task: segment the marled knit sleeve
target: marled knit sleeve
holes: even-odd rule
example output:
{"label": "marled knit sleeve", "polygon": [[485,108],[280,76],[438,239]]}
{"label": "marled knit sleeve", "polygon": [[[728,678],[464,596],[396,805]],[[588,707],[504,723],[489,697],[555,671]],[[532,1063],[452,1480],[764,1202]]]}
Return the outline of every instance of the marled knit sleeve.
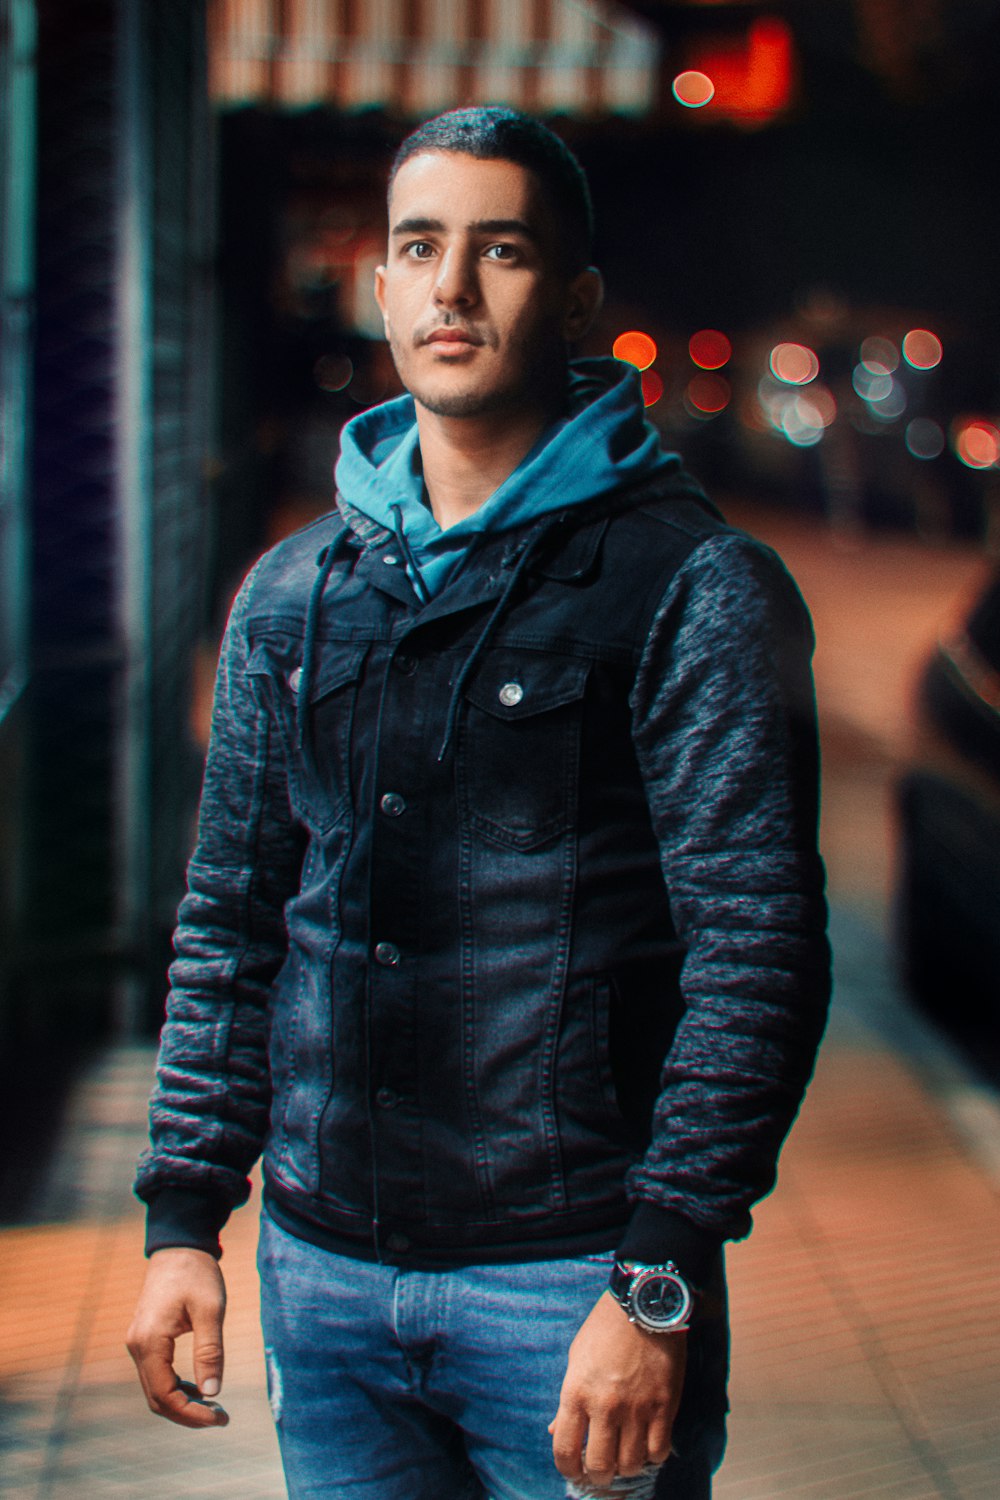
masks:
{"label": "marled knit sleeve", "polygon": [[218,1253],[218,1230],[233,1208],[247,1200],[249,1171],[261,1151],[271,1101],[268,1056],[268,995],[287,948],[283,906],[297,888],[302,856],[301,836],[290,816],[284,759],[267,712],[256,698],[247,668],[246,619],[255,576],[252,572],[236,599],[224,639],[216,682],[212,730],[199,818],[198,842],[188,869],[188,890],[179,910],[166,1020],[161,1036],[156,1083],[150,1106],[151,1145],[140,1161],[135,1191],[149,1204],[148,1250],[186,1244]]}
{"label": "marled knit sleeve", "polygon": [[751,1205],[772,1187],[780,1147],[810,1076],[829,1001],[829,971],[823,870],[817,847],[818,756],[811,668],[812,627],[795,585],[773,552],[737,532],[702,541],[674,578],[651,623],[632,697],[634,742],[645,785],[674,921],[687,950],[681,981],[686,1011],[664,1065],[651,1146],[627,1179],[634,1214],[620,1253],[641,1260],[673,1258],[696,1279],[721,1241],[748,1233]]}

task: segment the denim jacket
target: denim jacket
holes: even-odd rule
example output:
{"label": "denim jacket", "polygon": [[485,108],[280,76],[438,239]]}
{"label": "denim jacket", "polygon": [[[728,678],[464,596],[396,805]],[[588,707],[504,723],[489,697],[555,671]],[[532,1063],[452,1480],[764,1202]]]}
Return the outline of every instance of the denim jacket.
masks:
{"label": "denim jacket", "polygon": [[613,1246],[643,1261],[672,1258],[697,1280],[723,1239],[748,1232],[751,1204],[772,1185],[778,1151],[810,1074],[829,995],[822,869],[816,849],[817,763],[808,617],[790,577],[769,549],[726,526],[677,467],[649,482],[483,541],[438,597],[418,599],[391,534],[351,513],[326,518],[272,549],[250,574],[235,603],[222,650],[198,839],[180,912],[148,1151],[136,1187],[150,1205],[150,1248],[189,1243],[215,1249],[220,1223],[249,1193],[247,1173],[262,1149],[269,1211],[294,1232],[354,1255],[417,1266],[550,1256]]}

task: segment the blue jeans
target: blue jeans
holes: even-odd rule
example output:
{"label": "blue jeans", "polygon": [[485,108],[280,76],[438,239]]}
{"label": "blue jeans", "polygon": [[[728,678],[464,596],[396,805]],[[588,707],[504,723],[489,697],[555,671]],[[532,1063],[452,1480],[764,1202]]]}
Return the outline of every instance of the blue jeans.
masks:
{"label": "blue jeans", "polygon": [[[269,1390],[291,1500],[485,1500],[563,1500],[567,1485],[554,1467],[547,1425],[555,1415],[570,1343],[607,1283],[611,1254],[520,1264],[471,1266],[436,1272],[408,1270],[345,1258],[291,1236],[262,1214],[259,1262]],[[689,1374],[675,1432],[676,1454],[657,1476],[655,1495],[671,1500],[707,1500],[724,1445],[726,1349],[724,1319],[718,1318],[709,1338],[691,1332]]]}

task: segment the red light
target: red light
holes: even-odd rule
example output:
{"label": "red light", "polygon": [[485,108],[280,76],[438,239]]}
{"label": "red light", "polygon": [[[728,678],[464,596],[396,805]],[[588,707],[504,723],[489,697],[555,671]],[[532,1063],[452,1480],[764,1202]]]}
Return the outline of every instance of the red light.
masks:
{"label": "red light", "polygon": [[941,341],[935,334],[925,329],[914,329],[907,333],[903,340],[903,353],[906,360],[913,368],[924,370],[936,367],[941,362],[943,351]]}
{"label": "red light", "polygon": [[701,374],[694,377],[687,387],[686,396],[689,403],[696,411],[706,415],[714,415],[725,409],[729,402],[731,393],[728,381],[723,377],[713,374]]}
{"label": "red light", "polygon": [[715,39],[689,49],[686,55],[692,70],[698,70],[711,79],[715,87],[713,115],[722,115],[741,124],[752,126],[761,125],[790,106],[794,92],[795,72],[794,42],[790,26],[781,18],[763,16],[751,23],[744,35],[727,39]]}
{"label": "red light", "polygon": [[731,357],[732,349],[730,341],[725,334],[716,330],[706,329],[695,333],[689,341],[689,353],[693,363],[706,370],[716,370],[725,365]]}
{"label": "red light", "polygon": [[641,382],[644,405],[648,408],[655,404],[662,396],[664,388],[664,382],[657,372],[648,369],[642,373]]}
{"label": "red light", "polygon": [[633,330],[620,334],[614,341],[612,352],[616,359],[632,364],[641,371],[647,369],[656,358],[657,348],[655,341],[648,335],[638,330]]}
{"label": "red light", "polygon": [[953,437],[954,448],[960,460],[970,468],[985,469],[995,466],[1000,460],[1000,431],[991,423],[981,420],[974,420],[957,424]]}

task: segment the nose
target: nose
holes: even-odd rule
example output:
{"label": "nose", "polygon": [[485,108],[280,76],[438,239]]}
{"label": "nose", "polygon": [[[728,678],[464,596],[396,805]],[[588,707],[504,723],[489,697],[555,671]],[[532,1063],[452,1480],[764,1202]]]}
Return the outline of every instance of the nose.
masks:
{"label": "nose", "polygon": [[434,300],[440,307],[468,307],[477,301],[479,293],[473,255],[462,247],[453,245],[448,247],[442,256],[434,286]]}

